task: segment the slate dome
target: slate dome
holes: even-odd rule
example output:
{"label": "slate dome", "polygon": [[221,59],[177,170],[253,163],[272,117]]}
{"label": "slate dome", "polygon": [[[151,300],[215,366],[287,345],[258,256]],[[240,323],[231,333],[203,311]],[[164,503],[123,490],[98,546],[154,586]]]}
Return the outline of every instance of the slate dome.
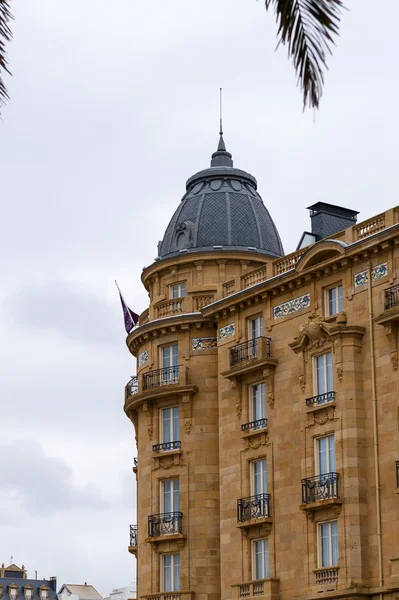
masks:
{"label": "slate dome", "polygon": [[272,257],[279,257],[283,255],[283,247],[276,227],[257,190],[257,181],[252,175],[233,166],[232,155],[226,150],[221,131],[217,151],[212,155],[210,168],[200,171],[186,181],[186,191],[166,230],[163,240],[158,245],[158,260],[185,253],[210,251],[214,250],[239,251],[254,251]]}

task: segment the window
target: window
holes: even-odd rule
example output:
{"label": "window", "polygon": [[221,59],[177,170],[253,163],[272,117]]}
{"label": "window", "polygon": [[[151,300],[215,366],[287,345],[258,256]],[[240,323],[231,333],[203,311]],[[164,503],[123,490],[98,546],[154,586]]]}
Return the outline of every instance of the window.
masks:
{"label": "window", "polygon": [[182,298],[186,296],[186,282],[184,282],[171,286],[170,287],[170,298],[173,299],[177,299]]}
{"label": "window", "polygon": [[327,314],[330,316],[334,315],[343,311],[343,289],[341,284],[337,286],[326,290],[326,296]]}
{"label": "window", "polygon": [[169,407],[161,410],[161,421],[160,425],[161,435],[161,443],[166,444],[170,444],[170,449],[173,449],[173,442],[177,442],[180,438],[179,436],[180,432],[179,427],[179,407]]}
{"label": "window", "polygon": [[48,594],[48,590],[46,589],[40,589],[40,600],[47,600]]}
{"label": "window", "polygon": [[14,587],[9,586],[9,594],[10,600],[17,600],[18,596],[18,586],[12,586]]}
{"label": "window", "polygon": [[266,388],[265,383],[261,383],[250,386],[249,390],[250,394],[250,417],[252,422],[257,422],[253,429],[260,429],[266,427]]}
{"label": "window", "polygon": [[161,481],[161,512],[165,513],[180,512],[180,490],[179,481],[178,477],[173,479],[168,479]]}
{"label": "window", "polygon": [[332,361],[332,353],[330,352],[315,358],[316,374],[315,383],[316,391],[315,389],[316,395],[320,395],[327,394],[333,391]]}
{"label": "window", "polygon": [[266,459],[262,459],[251,463],[251,495],[258,495],[267,493],[267,466]]}
{"label": "window", "polygon": [[249,321],[249,339],[253,340],[264,335],[264,333],[263,316],[259,316]]}
{"label": "window", "polygon": [[252,568],[253,572],[252,576],[254,580],[265,579],[269,578],[269,565],[268,544],[268,540],[266,537],[265,539],[255,540],[252,543]]}
{"label": "window", "polygon": [[324,475],[330,473],[336,472],[335,447],[335,443],[334,434],[332,434],[327,436],[316,439],[316,475]]}
{"label": "window", "polygon": [[163,592],[172,592],[180,590],[180,554],[165,554],[162,558],[162,582]]}
{"label": "window", "polygon": [[332,522],[320,523],[318,526],[318,561],[319,567],[327,567],[336,566],[338,562],[338,532],[337,521],[330,521]]}
{"label": "window", "polygon": [[33,596],[33,588],[29,587],[25,587],[24,590],[25,599],[28,600],[32,600]]}
{"label": "window", "polygon": [[178,367],[178,347],[177,343],[172,345],[161,348],[161,358],[163,371],[162,376],[162,383],[178,383],[178,376],[179,372]]}

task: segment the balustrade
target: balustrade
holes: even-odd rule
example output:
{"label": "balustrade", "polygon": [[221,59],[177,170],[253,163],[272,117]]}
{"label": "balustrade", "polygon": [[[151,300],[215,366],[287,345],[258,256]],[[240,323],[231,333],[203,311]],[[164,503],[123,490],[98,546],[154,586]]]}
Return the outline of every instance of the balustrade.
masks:
{"label": "balustrade", "polygon": [[149,538],[177,534],[182,534],[182,512],[169,512],[148,516],[148,534]]}
{"label": "balustrade", "polygon": [[262,517],[271,517],[270,504],[270,494],[264,494],[264,493],[240,499],[237,500],[237,522],[244,522],[252,519],[256,519]]}
{"label": "balustrade", "polygon": [[319,501],[331,499],[339,499],[339,473],[332,472],[316,476],[310,478],[302,479],[302,503],[307,504]]}

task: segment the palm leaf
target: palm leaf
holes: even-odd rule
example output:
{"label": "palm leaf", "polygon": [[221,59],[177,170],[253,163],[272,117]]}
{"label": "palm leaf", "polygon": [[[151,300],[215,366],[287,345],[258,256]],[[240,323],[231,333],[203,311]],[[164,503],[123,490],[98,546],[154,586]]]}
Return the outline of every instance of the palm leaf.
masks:
{"label": "palm leaf", "polygon": [[9,0],[0,0],[0,105],[4,104],[7,99],[9,98],[5,84],[1,76],[3,70],[10,74],[10,72],[7,67],[6,54],[6,42],[10,41],[12,37],[12,34],[8,24],[12,17],[10,10]]}
{"label": "palm leaf", "polygon": [[288,44],[288,54],[292,58],[300,86],[303,92],[304,109],[307,105],[318,109],[324,82],[323,68],[327,68],[326,59],[326,54],[331,52],[330,47],[334,43],[333,36],[337,35],[339,31],[340,12],[343,6],[342,0],[265,0],[266,11],[273,5],[279,29],[278,28],[279,43]]}

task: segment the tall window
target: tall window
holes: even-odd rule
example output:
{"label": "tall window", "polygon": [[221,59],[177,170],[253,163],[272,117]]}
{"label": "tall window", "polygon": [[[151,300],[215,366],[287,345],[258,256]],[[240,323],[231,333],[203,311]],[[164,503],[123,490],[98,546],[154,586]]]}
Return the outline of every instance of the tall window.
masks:
{"label": "tall window", "polygon": [[263,316],[259,316],[249,321],[249,337],[250,339],[254,339],[258,337],[262,337],[264,335],[264,331]]}
{"label": "tall window", "polygon": [[254,580],[265,579],[269,578],[269,561],[268,544],[268,540],[266,537],[265,539],[255,540],[252,543],[252,569],[253,573],[252,576]]}
{"label": "tall window", "polygon": [[319,567],[327,567],[336,566],[338,562],[338,532],[337,521],[331,521],[329,522],[318,524],[318,555]]}
{"label": "tall window", "polygon": [[316,378],[315,382],[316,386],[316,394],[319,395],[326,394],[333,391],[332,361],[332,352],[327,353],[322,355],[315,358],[316,372]]}
{"label": "tall window", "polygon": [[316,475],[323,475],[335,472],[336,470],[335,443],[334,433],[327,436],[316,439]]}
{"label": "tall window", "polygon": [[180,512],[180,493],[179,478],[175,478],[173,479],[168,479],[161,481],[161,512],[165,513]]}
{"label": "tall window", "polygon": [[33,588],[25,587],[24,590],[25,599],[28,600],[32,600],[33,596]]}
{"label": "tall window", "polygon": [[162,379],[163,383],[178,383],[178,347],[177,343],[172,345],[163,347],[161,350],[162,367],[164,370],[162,374]]}
{"label": "tall window", "polygon": [[171,443],[171,449],[173,449],[173,442],[177,442],[180,438],[179,417],[179,407],[169,407],[161,410],[161,443],[167,444]]}
{"label": "tall window", "polygon": [[171,299],[175,299],[182,298],[186,296],[186,282],[184,282],[171,286],[170,287],[170,297]]}
{"label": "tall window", "polygon": [[251,463],[252,472],[251,481],[251,488],[252,495],[258,495],[267,493],[267,464],[266,459],[262,459]]}
{"label": "tall window", "polygon": [[266,388],[265,383],[260,383],[250,386],[249,390],[250,394],[250,413],[251,421],[256,422],[254,429],[258,429],[266,427]]}
{"label": "tall window", "polygon": [[11,600],[17,600],[18,596],[18,588],[17,586],[15,587],[9,587],[9,596]]}
{"label": "tall window", "polygon": [[343,311],[343,289],[341,284],[337,286],[326,290],[326,296],[327,312],[329,316],[334,315]]}
{"label": "tall window", "polygon": [[174,592],[180,590],[180,554],[164,554],[162,558],[162,574],[163,592]]}

